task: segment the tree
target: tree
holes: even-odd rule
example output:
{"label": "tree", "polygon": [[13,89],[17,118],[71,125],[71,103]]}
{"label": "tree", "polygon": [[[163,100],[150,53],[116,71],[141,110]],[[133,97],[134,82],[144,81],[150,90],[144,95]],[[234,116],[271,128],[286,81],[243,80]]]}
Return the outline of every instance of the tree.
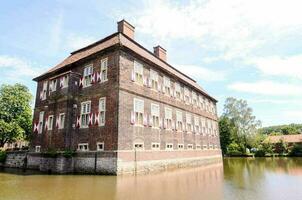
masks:
{"label": "tree", "polygon": [[30,136],[31,130],[32,112],[30,104],[31,104],[32,96],[26,86],[19,84],[13,85],[2,85],[0,88],[0,147],[3,147],[5,143],[9,142],[13,142],[17,140],[22,138],[26,139]]}
{"label": "tree", "polygon": [[229,118],[225,117],[221,117],[219,120],[219,127],[220,139],[220,143],[223,155],[227,153],[227,149],[228,145],[232,142],[232,140],[234,133],[235,126],[234,124]]}
{"label": "tree", "polygon": [[243,144],[245,148],[251,148],[251,142],[250,144],[251,139],[257,132],[257,128],[261,126],[261,122],[258,120],[255,119],[257,118],[253,115],[253,111],[252,108],[248,107],[247,101],[241,99],[239,100],[235,98],[231,97],[230,97],[226,99],[224,106],[223,114],[222,116],[228,118],[233,121],[237,129],[237,136],[235,139],[238,144]]}

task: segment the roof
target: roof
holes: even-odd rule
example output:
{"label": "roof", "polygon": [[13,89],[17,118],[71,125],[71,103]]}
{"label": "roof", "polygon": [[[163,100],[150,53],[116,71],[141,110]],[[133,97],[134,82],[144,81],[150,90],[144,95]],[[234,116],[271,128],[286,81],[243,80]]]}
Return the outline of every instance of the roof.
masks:
{"label": "roof", "polygon": [[272,136],[268,136],[265,140],[265,142],[273,143],[277,143],[281,141],[279,140],[283,140],[283,142],[288,143],[302,143],[302,134],[297,134],[295,135],[284,135]]}
{"label": "roof", "polygon": [[135,41],[122,33],[117,32],[105,38],[87,46],[73,52],[65,59],[60,63],[41,75],[32,80],[38,81],[53,75],[60,70],[89,56],[99,52],[115,45],[120,45],[129,49],[133,51],[137,54],[152,62],[163,70],[173,75],[178,77],[181,81],[187,84],[211,99],[216,102],[218,101],[211,96],[191,78],[173,67],[171,65],[155,56],[153,53],[146,49]]}

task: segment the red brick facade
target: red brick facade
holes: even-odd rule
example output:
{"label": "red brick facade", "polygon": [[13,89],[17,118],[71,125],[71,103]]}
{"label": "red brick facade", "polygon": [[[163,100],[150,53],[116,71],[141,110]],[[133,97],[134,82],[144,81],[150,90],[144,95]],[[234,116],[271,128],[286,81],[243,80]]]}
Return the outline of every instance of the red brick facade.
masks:
{"label": "red brick facade", "polygon": [[[42,151],[53,149],[59,150],[70,149],[77,150],[80,143],[88,144],[88,151],[96,151],[98,142],[104,143],[104,151],[119,151],[121,160],[131,160],[133,155],[135,142],[143,143],[143,149],[138,149],[140,155],[146,155],[146,160],[158,158],[163,159],[170,157],[198,157],[220,154],[220,149],[216,110],[216,100],[210,96],[191,79],[168,65],[165,60],[159,59],[153,54],[142,47],[133,40],[133,33],[131,32],[131,38],[126,35],[128,33],[119,32],[85,48],[78,50],[60,64],[46,73],[34,79],[38,82],[33,124],[34,132],[30,150],[35,151],[39,145]],[[173,94],[169,95],[164,94],[160,91],[152,90],[147,83],[140,85],[133,81],[134,61],[139,62],[143,67],[143,78],[150,81],[150,69],[158,73],[158,83],[163,84],[163,77],[168,77],[171,84],[171,91],[175,91],[176,83],[180,85],[182,94],[185,86],[190,92],[190,96],[192,100],[192,91],[197,94],[198,102],[194,106],[192,102],[186,104],[183,97],[179,100]],[[172,112],[172,123],[174,128],[167,130],[163,124],[158,128],[151,127],[149,123],[151,111],[151,103],[159,105],[160,120],[165,120],[165,108],[170,108]],[[176,111],[182,112],[183,123],[186,124],[186,114],[189,113],[192,117],[192,126],[194,126],[194,117],[198,118],[200,124],[200,131],[192,130],[192,132],[176,130],[175,126],[176,120]],[[144,101],[144,126],[133,125],[134,98]],[[78,120],[82,121],[81,114],[81,102],[91,101],[90,116],[92,120],[87,128],[79,127]],[[99,101],[101,97],[106,97],[105,110],[105,123],[103,127],[95,123],[96,116],[100,110]],[[85,66],[93,66],[93,74],[94,80],[90,86],[86,87],[82,86]],[[102,59],[107,59],[107,81],[98,81],[102,67]],[[57,125],[57,120],[60,113],[65,113],[64,127],[60,129]],[[43,126],[42,133],[38,133],[40,111],[44,111]],[[50,115],[54,115],[52,131],[44,125]],[[65,89],[60,87],[61,76],[68,76],[68,85]],[[57,80],[55,92],[50,92],[50,82],[53,78]],[[199,98],[205,98],[208,103],[207,110],[201,107]],[[46,82],[47,84],[46,99],[41,101],[41,93]],[[151,143],[159,143],[159,149],[155,150],[151,148]],[[166,150],[167,143],[174,145],[172,149]],[[202,118],[209,124],[203,125]],[[183,149],[178,148],[179,143],[183,145]],[[188,145],[192,145],[192,149],[188,149]],[[144,160],[144,156],[139,159]]]}

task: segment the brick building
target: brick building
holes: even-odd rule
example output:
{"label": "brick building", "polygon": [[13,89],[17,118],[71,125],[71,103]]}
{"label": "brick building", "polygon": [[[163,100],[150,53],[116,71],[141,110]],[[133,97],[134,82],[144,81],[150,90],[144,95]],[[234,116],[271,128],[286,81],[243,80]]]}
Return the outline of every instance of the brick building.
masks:
{"label": "brick building", "polygon": [[118,22],[118,32],[74,52],[59,64],[33,80],[37,81],[37,92],[35,104],[33,126],[34,133],[31,143],[31,151],[42,152],[51,149],[61,150],[68,149],[77,150],[78,154],[93,152],[97,152],[100,157],[104,158],[100,163],[104,162],[104,168],[115,173],[123,173],[129,171],[137,170],[141,167],[151,170],[154,165],[160,168],[183,164],[194,165],[205,159],[210,160],[221,160],[221,155],[217,120],[216,105],[217,101],[207,93],[191,78],[182,73],[167,63],[166,56],[166,50],[160,46],[154,47],[154,52],[148,51],[134,40],[134,27],[124,20]]}

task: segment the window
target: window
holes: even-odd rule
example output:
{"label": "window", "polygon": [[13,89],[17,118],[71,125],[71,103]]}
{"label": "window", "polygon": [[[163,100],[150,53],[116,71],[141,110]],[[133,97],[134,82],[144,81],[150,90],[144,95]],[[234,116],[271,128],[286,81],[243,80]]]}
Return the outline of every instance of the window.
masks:
{"label": "window", "polygon": [[61,81],[60,85],[62,89],[65,88],[69,87],[68,86],[69,79],[68,75],[66,75],[60,78],[62,79],[59,81]]}
{"label": "window", "polygon": [[134,61],[134,80],[138,83],[142,85],[143,85],[143,65],[139,63],[136,61]]}
{"label": "window", "polygon": [[152,143],[151,145],[151,149],[154,150],[159,150],[160,148],[160,143]]}
{"label": "window", "polygon": [[39,113],[39,120],[38,129],[38,133],[41,134],[43,130],[43,126],[44,116],[44,111],[43,111]]}
{"label": "window", "polygon": [[205,143],[203,146],[203,150],[204,148],[206,150],[208,147]]}
{"label": "window", "polygon": [[188,144],[187,147],[188,150],[193,150],[193,144]]}
{"label": "window", "polygon": [[182,112],[180,111],[176,111],[176,115],[177,127],[176,126],[177,130],[182,131],[183,129],[183,121]]}
{"label": "window", "polygon": [[191,102],[190,93],[188,88],[184,88],[184,99],[186,104],[190,104]]}
{"label": "window", "polygon": [[164,93],[168,95],[172,94],[170,93],[171,89],[171,83],[169,78],[168,77],[164,77],[163,81],[164,79]]}
{"label": "window", "polygon": [[152,89],[157,90],[158,90],[158,73],[155,71],[151,69],[150,72],[151,87]]}
{"label": "window", "polygon": [[196,116],[195,115],[194,120],[195,132],[198,133],[200,132],[200,129],[199,118],[200,117]]}
{"label": "window", "polygon": [[187,113],[186,116],[186,128],[187,132],[191,132],[192,130],[192,120],[191,122],[192,118],[191,120],[191,115]]}
{"label": "window", "polygon": [[60,113],[59,116],[59,127],[57,128],[62,129],[63,129],[65,125],[65,113]]}
{"label": "window", "polygon": [[134,149],[137,150],[143,150],[144,148],[144,144],[142,143],[134,143]]}
{"label": "window", "polygon": [[47,126],[48,130],[52,130],[53,126],[54,116],[53,115],[49,115],[48,118]]}
{"label": "window", "polygon": [[166,146],[166,150],[173,150],[173,144],[171,143],[167,143]]}
{"label": "window", "polygon": [[88,143],[79,143],[78,146],[78,151],[88,151],[89,150],[88,147]]}
{"label": "window", "polygon": [[139,99],[134,99],[134,106],[135,120],[135,124],[138,125],[143,125],[143,121],[144,109],[144,101]]}
{"label": "window", "polygon": [[204,101],[204,97],[200,96],[199,100],[200,102],[200,106],[203,111],[205,108]]}
{"label": "window", "polygon": [[200,149],[199,150],[201,149],[201,145],[196,145],[196,149]]}
{"label": "window", "polygon": [[56,91],[57,84],[57,80],[55,79],[54,79],[50,81],[49,88],[49,93]]}
{"label": "window", "polygon": [[102,98],[100,98],[99,103],[99,124],[100,126],[104,126],[105,125],[105,121],[106,105],[106,98],[104,97]]}
{"label": "window", "polygon": [[178,149],[180,150],[184,149],[184,145],[182,144],[178,144]]}
{"label": "window", "polygon": [[168,108],[165,108],[165,125],[166,129],[170,129],[168,130],[172,129],[172,109]]}
{"label": "window", "polygon": [[213,145],[211,144],[209,144],[209,149],[213,149]]}
{"label": "window", "polygon": [[159,126],[159,116],[160,110],[159,105],[151,103],[151,114],[152,126],[158,128]]}
{"label": "window", "polygon": [[182,98],[181,91],[181,87],[179,83],[175,83],[175,95],[176,99],[181,100]]}
{"label": "window", "polygon": [[35,146],[35,152],[38,152],[36,153],[41,152],[41,146]]}
{"label": "window", "polygon": [[47,86],[48,82],[46,81],[43,82],[43,87],[41,92],[40,97],[41,100],[45,100],[47,95]]}
{"label": "window", "polygon": [[97,151],[104,151],[104,142],[98,142],[97,145]]}
{"label": "window", "polygon": [[90,116],[89,117],[91,110],[91,101],[89,101],[81,103],[81,127],[83,128],[87,128],[89,124],[89,120]]}
{"label": "window", "polygon": [[218,149],[218,145],[214,145],[214,148],[217,149]]}
{"label": "window", "polygon": [[195,107],[196,106],[198,105],[197,101],[197,97],[196,93],[192,91],[192,103]]}
{"label": "window", "polygon": [[104,58],[106,59],[102,59],[101,62],[101,82],[104,82],[108,80],[107,78],[108,64],[108,58]]}
{"label": "window", "polygon": [[83,83],[83,87],[87,87],[91,85],[92,76],[93,72],[93,66],[91,65],[89,65],[85,67],[84,70],[84,75],[83,79],[84,77]]}
{"label": "window", "polygon": [[206,123],[204,118],[202,116],[201,120],[202,134],[205,135],[206,135]]}

